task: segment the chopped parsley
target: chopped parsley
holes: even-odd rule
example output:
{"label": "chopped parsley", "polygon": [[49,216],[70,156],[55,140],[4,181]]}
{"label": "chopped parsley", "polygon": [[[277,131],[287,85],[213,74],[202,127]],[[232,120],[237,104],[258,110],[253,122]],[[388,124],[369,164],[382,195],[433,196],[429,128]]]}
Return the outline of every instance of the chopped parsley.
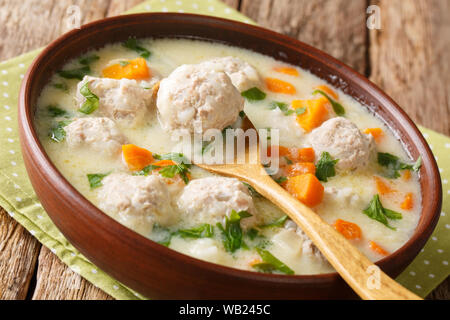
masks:
{"label": "chopped parsley", "polygon": [[68,91],[68,87],[66,83],[62,82],[58,83],[54,83],[51,85],[55,88],[63,91],[66,92]]}
{"label": "chopped parsley", "polygon": [[239,113],[239,117],[242,119],[246,117],[246,115],[244,111],[240,111]]}
{"label": "chopped parsley", "polygon": [[150,57],[151,53],[150,51],[140,45],[139,41],[134,37],[129,37],[127,41],[126,41],[121,45],[126,48],[127,48],[136,52],[142,57],[146,59]]}
{"label": "chopped parsley", "polygon": [[404,163],[396,156],[389,153],[380,153],[379,151],[377,158],[378,164],[385,168],[384,172],[382,174],[386,177],[391,179],[395,179],[401,176],[400,175],[399,170],[410,170],[419,171],[422,161],[422,159],[420,155],[414,164],[408,164]]}
{"label": "chopped parsley", "polygon": [[262,197],[261,194],[260,194],[249,184],[245,182],[242,182],[248,189],[249,192],[252,197]]}
{"label": "chopped parsley", "polygon": [[322,95],[328,99],[334,111],[338,116],[342,116],[345,115],[345,110],[343,106],[339,103],[333,99],[327,94],[323,91],[318,89],[314,91],[313,94],[317,94],[318,93]]}
{"label": "chopped parsley", "polygon": [[66,111],[61,109],[55,105],[49,105],[47,108],[49,116],[52,117],[59,117],[67,115],[67,113]]}
{"label": "chopped parsley", "polygon": [[264,225],[260,226],[260,228],[270,228],[277,227],[282,228],[289,217],[286,215],[284,215],[284,216],[276,220],[271,223]]}
{"label": "chopped parsley", "polygon": [[191,166],[188,159],[181,153],[170,153],[163,155],[153,154],[153,158],[160,160],[171,160],[177,163],[176,164],[163,167],[159,172],[162,176],[168,178],[172,178],[178,174],[187,185],[189,183],[189,179],[188,175],[190,171],[188,170]]}
{"label": "chopped parsley", "polygon": [[327,182],[329,177],[332,177],[336,175],[335,168],[336,163],[340,160],[337,159],[333,160],[331,156],[328,152],[323,152],[319,161],[317,162],[316,167],[316,176],[320,181]]}
{"label": "chopped parsley", "polygon": [[275,180],[275,182],[277,182],[279,184],[281,184],[287,181],[288,180],[287,177],[283,176],[281,176],[277,178],[273,180]]}
{"label": "chopped parsley", "polygon": [[252,88],[242,92],[241,95],[249,101],[251,102],[256,101],[264,100],[266,97],[266,93],[265,93],[256,87],[254,87]]}
{"label": "chopped parsley", "polygon": [[103,185],[102,182],[103,178],[107,176],[110,173],[105,173],[107,174],[87,174],[87,176],[91,190],[102,186]]}
{"label": "chopped parsley", "polygon": [[291,109],[290,109],[288,104],[283,102],[278,102],[274,101],[270,104],[269,108],[274,111],[277,107],[285,116],[293,115],[291,114],[295,113],[295,110]]}
{"label": "chopped parsley", "polygon": [[153,170],[161,168],[160,166],[152,165],[148,165],[141,170],[133,173],[133,175],[140,176],[148,176]]}
{"label": "chopped parsley", "polygon": [[86,65],[78,68],[67,70],[63,70],[57,71],[58,75],[64,78],[69,79],[77,79],[81,80],[83,79],[85,75],[90,74],[91,70],[89,66]]}
{"label": "chopped parsley", "polygon": [[257,251],[261,258],[263,262],[255,264],[252,267],[262,272],[268,273],[272,273],[276,271],[286,274],[291,275],[295,273],[294,271],[281,261],[278,259],[268,251],[260,248],[256,248]]}
{"label": "chopped parsley", "polygon": [[56,142],[60,142],[64,140],[66,136],[66,133],[64,127],[68,125],[71,121],[69,120],[65,120],[57,122],[56,126],[52,127],[50,130],[50,131],[49,135],[52,140]]}
{"label": "chopped parsley", "polygon": [[208,224],[203,224],[199,226],[194,228],[188,229],[181,229],[175,232],[175,234],[183,238],[209,238],[213,237],[214,233],[214,228],[212,225]]}
{"label": "chopped parsley", "polygon": [[189,169],[188,165],[184,164],[185,163],[181,163],[179,164],[171,165],[163,167],[159,172],[163,177],[169,178],[173,178],[177,173],[181,177],[185,184],[189,184],[189,176],[188,178]]}
{"label": "chopped parsley", "polygon": [[[124,67],[130,64],[130,62],[126,61],[119,61],[119,65],[123,67]],[[150,88],[145,88],[148,89]]]}
{"label": "chopped parsley", "polygon": [[86,100],[83,104],[78,110],[80,112],[86,114],[90,114],[96,110],[98,108],[99,104],[99,100],[98,96],[91,92],[89,88],[89,83],[87,80],[86,83],[81,87],[80,92],[86,99]]}
{"label": "chopped parsley", "polygon": [[378,194],[376,194],[371,201],[366,209],[363,210],[363,213],[367,215],[370,218],[379,222],[383,224],[387,227],[393,230],[397,229],[389,225],[388,219],[395,220],[402,219],[402,214],[389,209],[383,207]]}
{"label": "chopped parsley", "polygon": [[224,227],[221,223],[217,223],[217,227],[218,227],[222,234],[222,241],[224,246],[227,251],[232,253],[241,248],[247,248],[247,246],[242,239],[243,233],[240,225],[240,221],[245,218],[252,216],[251,214],[246,211],[241,211],[237,212],[233,209],[229,217],[226,218]]}
{"label": "chopped parsley", "polygon": [[97,55],[93,54],[94,55],[85,56],[81,58],[78,60],[80,64],[85,65],[89,65],[93,62],[98,60],[101,58]]}

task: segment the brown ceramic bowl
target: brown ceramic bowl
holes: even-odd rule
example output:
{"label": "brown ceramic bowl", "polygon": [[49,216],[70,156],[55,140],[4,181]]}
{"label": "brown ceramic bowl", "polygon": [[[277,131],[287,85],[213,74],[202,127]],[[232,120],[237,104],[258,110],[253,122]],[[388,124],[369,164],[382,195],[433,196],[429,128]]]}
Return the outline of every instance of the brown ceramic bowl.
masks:
{"label": "brown ceramic bowl", "polygon": [[409,264],[422,248],[436,225],[441,207],[441,183],[436,163],[428,145],[414,123],[396,103],[371,82],[339,61],[324,53],[292,38],[258,27],[227,20],[198,15],[153,13],[120,16],[94,22],[67,33],[50,44],[35,60],[29,69],[22,83],[19,106],[19,121],[22,152],[29,176],[37,194],[49,216],[71,243],[93,263],[124,284],[150,298],[265,298],[306,299],[355,297],[352,292],[337,273],[316,275],[296,276],[272,275],[238,270],[198,260],[176,252],[149,240],[120,224],[99,210],[72,187],[50,161],[38,139],[33,123],[36,101],[42,89],[54,72],[62,67],[66,61],[94,47],[100,47],[108,43],[126,40],[129,36],[144,37],[175,37],[203,39],[220,42],[252,50],[304,68],[341,89],[358,100],[379,117],[393,130],[413,158],[422,155],[423,163],[420,171],[422,192],[422,215],[414,234],[403,247],[377,263],[390,276],[395,277]]}

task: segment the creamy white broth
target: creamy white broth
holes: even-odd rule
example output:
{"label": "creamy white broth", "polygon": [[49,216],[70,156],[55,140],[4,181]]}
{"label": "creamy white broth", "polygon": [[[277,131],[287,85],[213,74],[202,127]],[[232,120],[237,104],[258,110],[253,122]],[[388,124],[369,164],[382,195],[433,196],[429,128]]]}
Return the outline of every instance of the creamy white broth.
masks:
{"label": "creamy white broth", "polygon": [[[299,77],[273,71],[274,67],[286,64],[257,53],[216,43],[178,39],[151,39],[142,41],[142,45],[150,50],[152,54],[148,61],[152,74],[165,78],[177,67],[183,64],[193,64],[217,57],[233,56],[248,62],[258,71],[261,78],[272,77],[287,81],[296,87],[297,93],[293,95],[278,94],[261,87],[267,95],[265,100],[254,102],[246,101],[244,111],[257,128],[280,128],[280,145],[288,147],[308,147],[307,134],[296,122],[295,115],[285,116],[279,109],[271,110],[268,105],[272,100],[288,103],[296,99],[311,99],[314,88],[326,82],[298,67]],[[330,197],[326,195],[321,203],[313,209],[326,221],[331,224],[340,219],[355,223],[362,229],[362,239],[351,242],[373,261],[384,257],[369,248],[369,241],[374,241],[389,252],[393,252],[400,247],[410,238],[420,218],[421,206],[420,188],[417,174],[412,172],[409,182],[402,179],[386,180],[396,192],[381,197],[383,206],[403,214],[403,219],[388,221],[396,230],[392,230],[362,213],[377,192],[373,175],[379,175],[379,167],[374,160],[366,169],[348,173],[340,173],[323,184],[325,188],[334,187],[339,191],[349,187],[359,198],[349,205],[343,197]],[[49,131],[55,120],[47,116],[47,105],[56,105],[69,113],[69,117],[85,117],[77,111],[78,106],[74,98],[79,80],[67,80],[55,75],[42,92],[37,104],[36,127],[41,141],[51,160],[72,185],[98,207],[98,189],[90,189],[86,175],[92,173],[124,172],[131,174],[119,157],[110,157],[104,154],[81,149],[71,150],[64,141],[57,143],[49,139]],[[284,228],[269,228],[260,231],[267,241],[265,248],[299,275],[332,272],[332,267],[322,259],[314,255],[302,253],[302,240],[294,231]],[[172,238],[170,248],[206,261],[243,269],[254,270],[249,263],[260,257],[254,249],[247,250],[241,249],[231,254],[224,249],[219,230],[215,227],[215,236],[211,238],[194,239]],[[353,122],[361,129],[378,127],[383,129],[384,137],[376,146],[378,152],[388,152],[397,156],[405,162],[412,163],[400,143],[386,126],[359,103],[338,89],[333,88],[339,95],[339,101],[346,110],[345,117]],[[170,135],[162,129],[158,121],[155,108],[144,125],[131,128],[117,123],[120,130],[131,143],[159,154],[172,152],[177,143],[171,140]],[[116,43],[88,53],[98,55],[100,59],[91,63],[92,76],[101,77],[101,71],[113,60],[119,59],[123,60],[136,58],[138,54]],[[253,197],[257,213],[263,223],[267,224],[284,215],[278,208],[263,198]],[[410,210],[402,210],[399,205],[408,191],[414,195],[414,207]],[[194,166],[191,170],[191,179],[197,179],[211,174]],[[51,83],[67,83],[67,92],[54,88]],[[183,228],[189,225],[182,218],[172,229]],[[151,238],[152,231],[143,232],[139,226],[128,226]],[[78,66],[76,60],[67,63],[64,70]],[[182,184],[175,184],[171,189],[184,188]],[[258,242],[245,239],[251,246]]]}

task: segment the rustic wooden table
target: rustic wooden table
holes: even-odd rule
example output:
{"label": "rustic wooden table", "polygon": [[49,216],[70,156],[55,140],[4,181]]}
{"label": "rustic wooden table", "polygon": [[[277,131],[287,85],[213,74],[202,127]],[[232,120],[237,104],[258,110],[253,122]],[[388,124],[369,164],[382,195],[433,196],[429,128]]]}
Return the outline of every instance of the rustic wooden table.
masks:
{"label": "rustic wooden table", "polygon": [[[379,85],[399,103],[417,123],[450,136],[450,15],[450,0],[250,0],[223,0],[228,4],[255,20],[261,25],[304,41],[327,52],[350,65]],[[0,207],[0,299],[113,299],[71,271],[53,254],[13,220]],[[47,44],[65,31],[66,8],[74,3],[81,8],[83,23],[109,16],[117,15],[142,1],[140,0],[0,0],[0,61],[10,58]],[[381,8],[381,30],[370,30],[366,27],[367,7],[373,3]],[[450,299],[448,278],[427,297],[433,299]]]}

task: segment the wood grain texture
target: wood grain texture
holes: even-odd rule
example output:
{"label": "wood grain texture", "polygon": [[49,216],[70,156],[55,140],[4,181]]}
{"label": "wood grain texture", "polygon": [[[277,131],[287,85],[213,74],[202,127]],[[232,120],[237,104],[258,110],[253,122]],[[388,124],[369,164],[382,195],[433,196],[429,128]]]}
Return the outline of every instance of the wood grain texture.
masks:
{"label": "wood grain texture", "polygon": [[[35,297],[40,299],[47,298],[62,298],[89,299],[91,294],[95,297],[100,299],[108,297],[105,295],[101,296],[93,286],[84,280],[81,281],[83,289],[82,293],[75,294],[63,285],[70,285],[73,278],[66,266],[62,264],[54,254],[40,254],[41,245],[25,229],[7,215],[5,211],[0,208],[0,226],[1,230],[0,239],[0,299],[26,299],[28,290],[36,290]],[[0,28],[2,35],[0,42],[0,61],[4,60],[40,47],[44,46],[68,30],[68,16],[67,9],[72,5],[77,5],[80,9],[82,24],[108,16],[117,15],[141,2],[141,0],[52,0],[28,0],[24,1],[6,0],[0,0]],[[61,277],[57,282],[46,283],[46,277],[50,274],[47,268],[58,264],[60,269],[67,269],[65,273],[60,271]],[[39,268],[36,288],[29,288],[31,279],[35,268]],[[40,253],[39,264],[37,265],[37,258]],[[70,293],[64,292],[68,289]]]}
{"label": "wood grain texture", "polygon": [[366,66],[366,26],[365,22],[366,16],[365,12],[367,4],[365,0],[329,0],[242,0],[241,7],[242,12],[263,26],[298,39],[330,54],[349,65],[361,73],[364,73]]}
{"label": "wood grain texture", "polygon": [[406,0],[398,1],[382,0],[374,2],[380,7],[382,26],[381,30],[374,30],[370,32],[370,50],[371,80],[378,84],[402,106],[414,121],[420,124],[450,136],[450,21],[449,17],[450,7],[450,0]]}
{"label": "wood grain texture", "polygon": [[32,299],[35,300],[49,299],[54,300],[98,300],[113,299],[101,290],[91,284],[71,270],[56,257],[50,250],[45,247],[42,247],[39,257],[39,261],[37,275],[37,282]]}
{"label": "wood grain texture", "polygon": [[6,213],[7,212],[0,207],[0,299],[26,299],[30,281],[34,272],[37,258],[41,244],[34,238],[22,227]]}

